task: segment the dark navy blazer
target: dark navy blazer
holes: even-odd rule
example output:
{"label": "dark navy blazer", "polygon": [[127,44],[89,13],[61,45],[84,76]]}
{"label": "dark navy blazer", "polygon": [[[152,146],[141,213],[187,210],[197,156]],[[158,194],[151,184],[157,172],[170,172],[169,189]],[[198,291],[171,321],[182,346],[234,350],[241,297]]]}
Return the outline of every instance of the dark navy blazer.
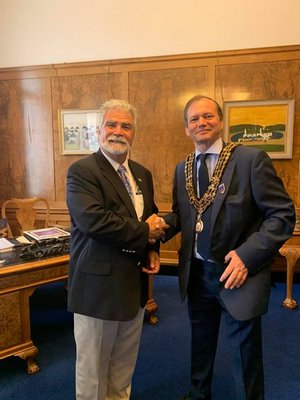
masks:
{"label": "dark navy blazer", "polygon": [[[222,288],[221,296],[228,310],[236,319],[243,320],[249,319],[262,314],[266,312],[270,293],[270,262],[275,253],[292,234],[295,222],[295,212],[293,203],[283,186],[282,181],[278,176],[268,155],[264,152],[255,148],[243,146],[238,146],[234,151],[221,179],[212,207],[211,220],[211,259],[220,265],[221,270],[225,270],[224,259],[225,255],[231,250],[235,250],[248,269],[249,275],[246,282],[239,289],[229,290]],[[173,212],[165,216],[166,222],[171,226],[164,240],[168,240],[181,230],[181,247],[179,251],[179,280],[182,299],[186,296],[190,270],[191,257],[193,256],[196,216],[196,209],[190,204],[185,186],[184,161],[177,165],[174,178],[173,201]]]}

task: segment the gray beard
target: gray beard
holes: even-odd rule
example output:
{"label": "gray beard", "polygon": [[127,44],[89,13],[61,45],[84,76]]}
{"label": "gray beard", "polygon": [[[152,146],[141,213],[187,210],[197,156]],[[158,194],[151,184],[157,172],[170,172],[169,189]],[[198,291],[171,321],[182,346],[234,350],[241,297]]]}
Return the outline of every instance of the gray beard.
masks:
{"label": "gray beard", "polygon": [[113,143],[108,140],[107,140],[101,144],[101,147],[108,153],[115,155],[120,155],[127,154],[130,149],[130,146],[128,142],[125,143],[121,142],[113,142]]}

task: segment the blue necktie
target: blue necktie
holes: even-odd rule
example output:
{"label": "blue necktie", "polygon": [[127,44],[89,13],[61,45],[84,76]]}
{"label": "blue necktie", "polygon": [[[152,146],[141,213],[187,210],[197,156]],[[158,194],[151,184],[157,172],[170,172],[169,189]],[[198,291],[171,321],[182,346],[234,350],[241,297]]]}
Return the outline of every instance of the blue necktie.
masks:
{"label": "blue necktie", "polygon": [[124,165],[120,165],[117,171],[125,186],[131,199],[134,205],[134,197],[132,188],[128,178],[126,174],[126,168]]}
{"label": "blue necktie", "polygon": [[[204,260],[208,260],[210,253],[210,229],[211,225],[210,221],[211,217],[211,207],[210,205],[202,215],[203,227],[202,232],[198,233],[197,242],[197,252],[201,255]],[[197,157],[199,157],[201,163],[198,171],[199,191],[200,197],[207,191],[209,183],[209,177],[208,170],[206,162],[206,158],[211,154],[201,154]]]}

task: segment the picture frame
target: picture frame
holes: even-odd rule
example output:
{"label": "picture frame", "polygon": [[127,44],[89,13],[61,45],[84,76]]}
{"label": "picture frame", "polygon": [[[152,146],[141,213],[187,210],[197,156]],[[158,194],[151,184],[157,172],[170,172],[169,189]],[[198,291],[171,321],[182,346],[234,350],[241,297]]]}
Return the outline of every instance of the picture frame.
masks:
{"label": "picture frame", "polygon": [[69,237],[70,233],[60,228],[56,227],[49,227],[47,228],[37,229],[24,231],[24,234],[30,238],[39,241],[47,239],[55,239],[63,237]]}
{"label": "picture frame", "polygon": [[60,153],[64,155],[85,154],[90,154],[98,150],[99,147],[98,142],[99,118],[100,115],[99,110],[93,109],[58,109],[58,116],[59,134],[60,142]]}
{"label": "picture frame", "polygon": [[232,101],[224,102],[223,108],[224,112],[224,140],[229,143],[232,142],[238,142],[244,145],[257,147],[267,152],[271,159],[292,159],[293,141],[294,115],[295,99],[285,99],[283,100],[267,100],[245,101]]}

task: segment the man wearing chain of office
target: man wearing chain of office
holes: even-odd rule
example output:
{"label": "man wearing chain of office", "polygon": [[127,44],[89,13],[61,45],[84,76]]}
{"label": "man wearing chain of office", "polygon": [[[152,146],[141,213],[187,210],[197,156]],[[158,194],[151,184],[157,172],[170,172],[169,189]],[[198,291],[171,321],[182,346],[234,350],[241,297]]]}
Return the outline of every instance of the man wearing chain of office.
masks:
{"label": "man wearing chain of office", "polygon": [[222,110],[216,101],[208,97],[198,95],[188,101],[184,110],[185,133],[194,143],[196,150],[175,168],[172,211],[163,218],[170,227],[164,238],[165,242],[181,230],[181,247],[179,251],[179,282],[182,301],[187,296],[192,339],[191,348],[191,375],[190,390],[182,399],[201,400],[208,400],[212,398],[211,385],[221,317],[223,317],[227,343],[232,357],[231,364],[234,384],[228,398],[238,400],[264,400],[264,381],[261,324],[261,317],[267,310],[270,293],[270,265],[272,257],[282,245],[292,234],[295,222],[295,212],[293,204],[274,168],[268,155],[263,151],[253,147],[224,143],[222,139],[223,119]]}

